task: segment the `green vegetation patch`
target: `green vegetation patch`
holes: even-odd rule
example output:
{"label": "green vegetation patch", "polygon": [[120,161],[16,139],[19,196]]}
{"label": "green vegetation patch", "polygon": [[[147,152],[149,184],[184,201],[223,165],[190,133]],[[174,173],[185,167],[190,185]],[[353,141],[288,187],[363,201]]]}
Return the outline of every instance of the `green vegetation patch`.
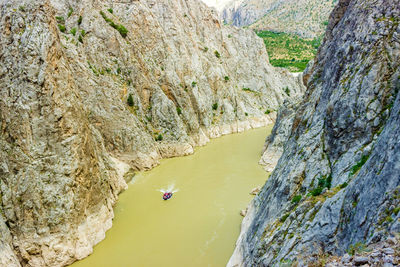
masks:
{"label": "green vegetation patch", "polygon": [[366,162],[368,160],[369,156],[370,155],[363,155],[360,161],[353,166],[350,172],[350,175],[353,175],[357,173]]}
{"label": "green vegetation patch", "polygon": [[328,176],[322,176],[322,177],[318,179],[318,187],[312,190],[311,190],[309,194],[315,197],[320,195],[324,189],[325,188],[331,189],[332,177],[331,175]]}
{"label": "green vegetation patch", "polygon": [[163,138],[162,134],[160,134],[154,139],[157,141],[162,141],[163,139]]}
{"label": "green vegetation patch", "polygon": [[70,7],[69,10],[67,17],[69,18],[69,16],[70,18],[73,13],[73,11],[74,11],[72,7]]}
{"label": "green vegetation patch", "polygon": [[302,198],[302,196],[301,195],[298,195],[294,196],[291,202],[295,204],[299,203]]}
{"label": "green vegetation patch", "polygon": [[294,34],[278,33],[270,31],[259,31],[255,33],[263,39],[269,56],[270,62],[273,66],[286,68],[293,72],[302,72],[306,67],[308,62],[315,57],[317,50],[321,43],[322,36],[314,39],[304,39]]}
{"label": "green vegetation patch", "polygon": [[396,207],[393,211],[393,212],[397,217],[397,215],[400,211],[400,207]]}
{"label": "green vegetation patch", "polygon": [[362,252],[366,251],[367,248],[365,244],[360,242],[358,242],[354,244],[349,246],[348,251],[347,249],[348,254],[353,255],[358,254]]}
{"label": "green vegetation patch", "polygon": [[291,214],[287,213],[283,215],[279,220],[281,223],[284,223],[289,216]]}
{"label": "green vegetation patch", "polygon": [[285,93],[289,96],[290,96],[290,91],[289,87],[287,87],[283,89]]}
{"label": "green vegetation patch", "polygon": [[60,16],[56,16],[55,19],[56,17],[57,22],[61,24],[65,24],[65,20],[64,17]]}
{"label": "green vegetation patch", "polygon": [[127,99],[127,104],[132,107],[133,105],[134,107],[134,103],[133,99],[132,94],[129,94],[128,98]]}
{"label": "green vegetation patch", "polygon": [[122,24],[118,24],[114,23],[111,19],[107,17],[105,13],[102,11],[100,11],[100,14],[108,24],[119,32],[123,38],[127,37],[128,30]]}
{"label": "green vegetation patch", "polygon": [[254,93],[257,94],[257,92],[249,88],[244,88],[246,87],[242,88],[243,91],[248,92]]}
{"label": "green vegetation patch", "polygon": [[60,24],[58,24],[58,27],[60,31],[64,33],[66,31],[66,27],[64,25]]}

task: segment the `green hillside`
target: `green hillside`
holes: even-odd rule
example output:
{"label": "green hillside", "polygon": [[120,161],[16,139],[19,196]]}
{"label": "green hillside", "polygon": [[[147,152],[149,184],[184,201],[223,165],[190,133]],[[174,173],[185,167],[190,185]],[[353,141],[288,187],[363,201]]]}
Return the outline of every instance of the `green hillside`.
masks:
{"label": "green hillside", "polygon": [[313,39],[303,39],[296,35],[292,34],[282,33],[278,33],[270,31],[256,31],[256,33],[259,37],[263,38],[268,54],[269,54],[270,62],[273,66],[286,68],[293,72],[301,72],[305,69],[307,64],[309,60],[313,59],[321,42],[322,37],[317,38]]}

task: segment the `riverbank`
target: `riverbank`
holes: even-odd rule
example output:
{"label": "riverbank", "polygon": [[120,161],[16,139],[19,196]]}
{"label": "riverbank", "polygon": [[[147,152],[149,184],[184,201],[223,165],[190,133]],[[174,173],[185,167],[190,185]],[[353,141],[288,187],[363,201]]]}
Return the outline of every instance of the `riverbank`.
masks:
{"label": "riverbank", "polygon": [[[268,176],[258,163],[263,143],[272,126],[267,129],[263,128],[215,139],[206,146],[196,148],[196,153],[187,157],[164,159],[161,165],[148,172],[141,173],[134,178],[129,189],[122,194],[115,208],[115,217],[112,228],[108,231],[105,240],[96,246],[93,254],[83,261],[77,262],[72,266],[110,266],[110,264],[125,266],[135,263],[139,266],[151,266],[155,265],[174,266],[224,266],[233,251],[242,218],[239,214],[240,210],[246,208],[252,197],[249,193],[253,188],[264,184]],[[172,185],[178,190],[170,201],[162,201],[159,190]]]}

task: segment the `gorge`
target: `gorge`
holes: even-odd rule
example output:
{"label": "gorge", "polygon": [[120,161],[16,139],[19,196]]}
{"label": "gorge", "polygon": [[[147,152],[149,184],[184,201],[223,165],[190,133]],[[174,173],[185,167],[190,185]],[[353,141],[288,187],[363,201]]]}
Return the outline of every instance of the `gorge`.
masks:
{"label": "gorge", "polygon": [[[98,249],[114,247],[111,238],[142,236],[137,240],[149,248],[138,255],[151,260],[158,247],[138,232],[124,230],[137,215],[144,226],[152,219],[160,219],[170,211],[182,220],[187,206],[173,210],[180,205],[190,205],[191,199],[212,184],[220,183],[218,191],[209,190],[210,198],[199,209],[200,216],[209,212],[203,223],[194,209],[188,213],[195,229],[207,224],[208,229],[202,244],[213,239],[212,233],[220,233],[233,242],[239,229],[239,212],[250,200],[249,189],[265,182],[267,175],[257,163],[258,159],[271,174],[258,195],[250,202],[236,246],[223,244],[224,251],[215,248],[217,267],[225,264],[234,249],[227,266],[301,266],[326,263],[328,257],[342,256],[358,244],[370,245],[392,240],[393,253],[384,259],[387,267],[399,264],[398,235],[400,227],[400,96],[400,0],[339,0],[330,16],[324,39],[315,58],[299,76],[284,69],[271,66],[263,41],[251,30],[222,24],[216,11],[197,0],[141,0],[137,1],[71,0],[5,0],[0,3],[0,266],[67,266],[92,254],[94,246],[105,238],[105,232],[111,228],[116,204],[115,235],[100,243]],[[167,203],[162,201],[158,185],[162,178],[174,181],[181,191]],[[264,128],[215,140],[208,147],[200,148],[213,138],[274,124],[274,128],[263,148],[262,142],[269,132]],[[194,243],[183,247],[191,251],[178,265],[188,265],[197,252]],[[76,265],[110,263],[98,257],[94,254]],[[110,253],[110,258],[128,265],[135,259]],[[199,267],[213,263],[212,252],[196,263]],[[119,206],[133,216],[121,220]],[[190,235],[181,235],[180,243],[191,242]],[[240,197],[229,204],[230,190]],[[187,156],[168,160],[153,170],[164,158]],[[117,205],[118,195],[127,189],[121,196],[121,206]],[[123,250],[130,257],[128,241]],[[207,173],[207,165],[219,167]],[[168,243],[164,243],[164,254],[168,255]],[[231,139],[222,148],[212,148]],[[212,152],[206,156],[200,152],[208,149]],[[176,226],[173,219],[166,229]],[[163,264],[159,257],[154,264]],[[152,265],[144,260],[141,266]]]}
{"label": "gorge", "polygon": [[[115,208],[115,215],[112,228],[106,233],[106,238],[95,247],[92,255],[72,265],[73,267],[106,266],[225,266],[232,253],[242,217],[238,214],[240,209],[245,209],[252,197],[249,193],[253,188],[264,185],[268,175],[258,163],[261,148],[266,134],[271,131],[272,125],[267,129],[261,128],[227,136],[212,140],[207,146],[196,149],[195,153],[189,156],[163,160],[159,166],[147,172],[137,174],[129,185],[129,189],[122,193]],[[169,188],[175,192],[170,200],[162,202],[160,190],[165,191]]]}

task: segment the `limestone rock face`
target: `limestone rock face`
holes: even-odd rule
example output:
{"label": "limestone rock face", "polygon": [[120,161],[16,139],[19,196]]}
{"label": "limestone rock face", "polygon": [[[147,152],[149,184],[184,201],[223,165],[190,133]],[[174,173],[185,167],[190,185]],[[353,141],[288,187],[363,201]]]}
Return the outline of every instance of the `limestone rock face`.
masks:
{"label": "limestone rock face", "polygon": [[[306,94],[295,113],[288,138],[283,148],[283,153],[273,173],[258,195],[251,204],[242,225],[242,231],[228,266],[269,266],[283,261],[304,264],[326,253],[343,255],[348,248],[358,242],[373,243],[384,239],[391,233],[398,233],[400,229],[400,213],[398,209],[400,202],[400,99],[399,93],[400,89],[400,0],[341,0],[331,16],[324,42],[311,69],[311,76],[305,74],[305,79],[308,83]],[[283,123],[277,122],[277,127]]]}
{"label": "limestone rock face", "polygon": [[282,154],[284,149],[284,145],[289,137],[292,128],[293,122],[297,108],[299,103],[290,103],[289,101],[285,101],[279,110],[277,116],[276,123],[270,135],[267,137],[259,164],[264,166],[265,170],[268,172],[272,172]]}
{"label": "limestone rock face", "polygon": [[274,120],[275,114],[264,114],[267,109],[276,110],[287,97],[283,90],[287,85],[296,96],[303,93],[302,85],[289,72],[271,67],[262,41],[253,32],[222,26],[214,11],[197,1],[142,0],[138,1],[66,1],[54,0],[28,1],[13,0],[0,2],[0,216],[0,265],[58,266],[69,264],[90,254],[93,246],[104,238],[105,231],[111,227],[114,206],[119,192],[126,188],[135,171],[152,168],[163,158],[193,153],[193,146],[205,144],[211,138],[269,124]]}
{"label": "limestone rock face", "polygon": [[338,0],[329,0],[325,1],[317,0],[232,0],[225,5],[221,12],[222,17],[225,22],[237,26],[248,26],[253,29],[258,30],[267,30],[290,33],[296,34],[306,38],[314,38],[323,34],[326,26],[325,22],[328,20],[329,15]]}

